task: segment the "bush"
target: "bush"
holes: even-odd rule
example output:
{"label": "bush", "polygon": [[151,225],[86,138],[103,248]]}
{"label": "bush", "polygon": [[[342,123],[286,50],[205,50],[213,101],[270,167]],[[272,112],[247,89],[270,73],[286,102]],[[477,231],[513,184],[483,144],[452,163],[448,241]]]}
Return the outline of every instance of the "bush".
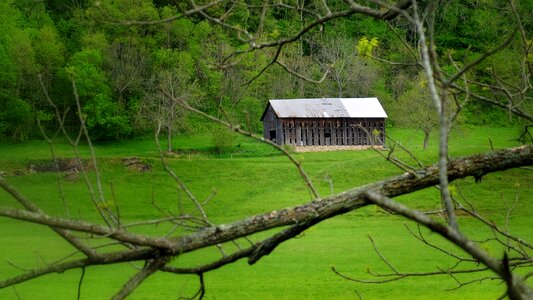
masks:
{"label": "bush", "polygon": [[212,139],[215,149],[215,153],[219,154],[223,153],[231,149],[234,145],[237,135],[231,131],[227,128],[219,126],[212,127]]}
{"label": "bush", "polygon": [[15,141],[21,141],[30,137],[33,117],[30,105],[21,99],[5,97],[7,98],[0,98],[0,140],[9,139]]}

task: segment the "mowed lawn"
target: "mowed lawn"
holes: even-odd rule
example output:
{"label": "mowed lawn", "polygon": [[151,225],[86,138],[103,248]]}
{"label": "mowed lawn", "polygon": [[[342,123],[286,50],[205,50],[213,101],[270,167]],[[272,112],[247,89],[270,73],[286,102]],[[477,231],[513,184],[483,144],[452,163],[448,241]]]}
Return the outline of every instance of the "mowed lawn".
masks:
{"label": "mowed lawn", "polygon": [[[283,244],[252,267],[244,260],[205,274],[206,299],[357,299],[357,292],[365,299],[495,299],[505,292],[505,285],[498,281],[489,279],[491,273],[458,275],[457,280],[468,282],[480,277],[488,278],[456,289],[458,282],[450,276],[410,278],[384,284],[361,284],[341,278],[332,271],[332,266],[347,276],[359,279],[377,280],[366,272],[391,273],[375,251],[369,238],[371,236],[380,252],[399,272],[435,271],[455,265],[456,261],[413,238],[405,228],[418,229],[413,223],[370,206],[326,221]],[[234,147],[219,155],[214,152],[210,134],[174,138],[178,154],[166,157],[166,161],[200,201],[216,194],[205,206],[207,214],[213,223],[228,223],[248,216],[310,201],[311,197],[297,171],[286,158],[268,146],[240,137],[236,141]],[[169,214],[178,214],[181,207],[190,213],[196,213],[190,201],[163,169],[153,140],[147,139],[95,146],[106,199],[113,209],[118,208],[123,223],[163,217],[161,210]],[[54,173],[31,173],[26,171],[29,164],[38,163],[50,158],[48,145],[40,140],[26,143],[0,146],[0,170],[6,174],[4,178],[44,210],[54,215],[100,222],[92,204],[84,180],[67,180],[60,174],[63,201],[58,186],[58,176]],[[480,184],[469,178],[453,183],[452,191],[457,195],[460,191],[485,216],[503,227],[505,223],[506,206],[518,201],[509,218],[509,231],[531,242],[533,238],[533,174],[531,170],[516,169],[484,176]],[[295,154],[323,197],[403,173],[372,150]],[[0,217],[0,280],[23,273],[27,269],[45,266],[74,252],[72,248],[46,228]],[[59,274],[53,274],[12,287],[0,289],[0,299],[76,299],[82,270],[75,269]],[[452,157],[518,145],[515,140],[519,129],[509,128],[463,128],[451,134],[450,151]],[[81,299],[106,299],[111,297],[142,263],[86,268],[81,288]],[[173,299],[193,296],[199,287],[197,276],[158,273],[150,278],[131,295],[131,299]],[[415,130],[390,130],[391,136],[413,151],[424,164],[433,164],[437,156],[437,138],[432,138],[429,149],[422,150],[422,134]],[[397,198],[407,205],[423,210],[439,209],[440,202],[437,189],[432,188]],[[172,264],[179,267],[194,266],[221,258],[220,250],[212,248],[176,257]],[[460,227],[475,240],[485,240],[492,233],[471,218],[459,216]],[[154,235],[177,234],[184,231],[172,231],[172,225],[162,225],[147,227],[131,227],[131,231]],[[127,168],[121,159],[136,156],[152,167],[150,172],[143,173]],[[426,237],[457,255],[468,257],[435,235],[422,230]],[[72,151],[66,143],[58,142],[55,149],[59,157],[73,157]],[[500,258],[504,249],[495,243],[482,244],[486,250]],[[18,207],[14,200],[0,190],[0,205]],[[229,243],[222,246],[227,255],[236,250],[235,244]],[[249,237],[254,241],[267,237],[268,232]],[[405,153],[397,152],[398,156],[413,164]],[[248,246],[249,242],[243,239],[236,242],[242,247]],[[109,241],[102,239],[92,243],[103,244]],[[92,170],[89,175],[93,184],[95,175]],[[88,151],[83,147],[82,156],[87,157]],[[457,268],[469,267],[465,262]]]}

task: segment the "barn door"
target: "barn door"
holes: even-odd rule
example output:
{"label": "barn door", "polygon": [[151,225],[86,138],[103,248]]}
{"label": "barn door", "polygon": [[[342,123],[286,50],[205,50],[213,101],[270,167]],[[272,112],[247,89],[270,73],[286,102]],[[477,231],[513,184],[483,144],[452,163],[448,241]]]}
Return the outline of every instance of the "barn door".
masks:
{"label": "barn door", "polygon": [[270,130],[270,139],[271,141],[276,142],[276,130]]}

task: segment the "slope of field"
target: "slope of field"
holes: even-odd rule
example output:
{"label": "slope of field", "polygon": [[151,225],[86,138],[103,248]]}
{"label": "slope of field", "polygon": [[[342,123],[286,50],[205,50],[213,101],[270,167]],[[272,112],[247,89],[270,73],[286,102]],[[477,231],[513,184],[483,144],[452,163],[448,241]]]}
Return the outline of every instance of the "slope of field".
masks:
{"label": "slope of field", "polygon": [[[453,266],[456,261],[412,237],[406,229],[419,230],[412,223],[371,206],[324,222],[280,246],[253,266],[241,261],[205,275],[207,299],[294,299],[357,298],[357,292],[366,299],[477,299],[496,298],[504,292],[505,286],[498,281],[488,279],[454,290],[459,284],[450,276],[405,279],[381,285],[357,283],[344,279],[332,272],[331,267],[353,278],[375,280],[367,273],[391,273],[368,240],[370,235],[381,253],[400,272],[432,271]],[[213,223],[228,223],[247,216],[306,202],[312,199],[296,169],[273,148],[239,137],[234,146],[221,153],[214,152],[210,134],[175,138],[176,154],[166,155],[166,161],[199,200],[207,199],[215,190],[216,194],[206,205],[207,214]],[[153,141],[148,139],[96,146],[99,168],[106,197],[111,207],[119,209],[122,222],[127,223],[164,217],[163,212],[176,215],[181,209],[194,213],[194,207],[164,170],[161,164]],[[80,177],[39,171],[39,166],[46,166],[50,158],[49,148],[43,141],[33,141],[22,144],[0,145],[0,170],[7,180],[44,210],[52,214],[91,221],[98,221],[97,213],[91,203],[86,184]],[[504,226],[506,206],[518,201],[509,219],[509,230],[529,241],[533,240],[533,175],[530,170],[515,169],[488,175],[479,183],[470,178],[453,183],[452,190],[457,196],[460,191],[486,218]],[[402,172],[372,150],[295,154],[323,196],[396,175]],[[0,280],[63,258],[74,250],[48,229],[0,217]],[[0,289],[0,299],[76,299],[81,269],[46,276],[14,287]],[[517,130],[510,128],[464,128],[452,134],[450,148],[452,157],[490,150],[519,145],[513,140]],[[117,266],[102,266],[86,269],[81,290],[81,299],[105,299],[110,297],[142,264],[125,264]],[[151,277],[131,295],[131,299],[172,299],[192,296],[198,288],[197,276],[178,276],[160,273]],[[433,139],[428,150],[422,151],[422,135],[413,130],[392,130],[391,136],[413,151],[425,165],[435,162],[437,142]],[[397,198],[408,205],[423,210],[434,210],[440,207],[437,189],[429,189]],[[214,260],[222,256],[218,249],[206,249],[177,257],[172,264],[178,266],[193,266]],[[491,237],[491,233],[470,217],[459,216],[460,227],[477,241]],[[132,227],[132,231],[156,235],[177,234],[169,224],[149,227]],[[65,159],[74,157],[70,147],[59,140],[55,146],[57,156]],[[428,239],[461,256],[462,252],[422,229]],[[503,254],[503,248],[493,242],[482,246],[498,257]],[[0,206],[18,206],[5,192],[0,191]],[[472,281],[481,274],[466,274],[455,277],[462,282]],[[237,248],[229,243],[222,247],[227,255]],[[90,178],[94,184],[94,166],[87,160]],[[89,151],[82,146],[81,155],[86,159]],[[263,233],[250,238],[257,241],[268,234]],[[239,239],[238,244],[246,248],[248,241]],[[399,156],[409,161],[405,153],[397,152]],[[58,185],[58,177],[61,183],[62,197]]]}

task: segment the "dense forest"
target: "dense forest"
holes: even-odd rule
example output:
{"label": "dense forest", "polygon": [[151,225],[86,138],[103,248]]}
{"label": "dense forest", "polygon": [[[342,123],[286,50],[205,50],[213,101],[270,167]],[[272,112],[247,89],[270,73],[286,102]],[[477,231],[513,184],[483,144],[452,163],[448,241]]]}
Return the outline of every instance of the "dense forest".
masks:
{"label": "dense forest", "polygon": [[[188,6],[177,1],[155,0],[106,0],[102,1],[80,0],[19,1],[1,0],[0,8],[0,141],[18,141],[40,136],[40,129],[51,130],[60,122],[73,132],[79,127],[76,100],[80,102],[81,112],[93,139],[101,141],[131,138],[153,132],[156,122],[162,122],[166,132],[185,133],[210,127],[201,118],[186,112],[169,99],[178,98],[207,113],[223,117],[257,132],[261,130],[260,116],[268,99],[310,97],[379,97],[389,113],[389,126],[413,126],[429,132],[438,122],[430,101],[420,101],[428,96],[422,70],[414,61],[411,49],[416,49],[416,34],[406,20],[398,17],[386,23],[364,15],[358,15],[337,19],[312,29],[298,41],[285,46],[276,63],[267,68],[276,48],[249,51],[239,35],[200,14],[167,22],[156,22],[174,17]],[[457,122],[478,125],[506,125],[524,121],[507,112],[517,107],[529,117],[532,110],[531,91],[517,84],[526,76],[522,69],[524,61],[531,66],[533,57],[515,30],[518,21],[527,33],[533,29],[533,2],[525,0],[516,2],[517,19],[506,3],[499,0],[439,1],[434,31],[438,54],[447,61],[441,61],[443,74],[451,74],[459,65],[465,65],[510,39],[501,50],[493,54],[468,73],[469,88],[481,97],[501,99],[501,105],[489,105],[482,101],[469,101]],[[245,31],[260,32],[259,39],[276,40],[293,35],[302,29],[313,10],[321,5],[318,0],[295,0],[287,2],[300,10],[285,9],[281,6],[264,11],[263,1],[232,2],[223,15],[224,24],[234,24]],[[508,103],[504,96],[508,93],[516,95],[516,91],[527,91],[519,95],[520,103]],[[496,77],[503,88],[483,85]],[[344,4],[333,1],[329,7]]]}

